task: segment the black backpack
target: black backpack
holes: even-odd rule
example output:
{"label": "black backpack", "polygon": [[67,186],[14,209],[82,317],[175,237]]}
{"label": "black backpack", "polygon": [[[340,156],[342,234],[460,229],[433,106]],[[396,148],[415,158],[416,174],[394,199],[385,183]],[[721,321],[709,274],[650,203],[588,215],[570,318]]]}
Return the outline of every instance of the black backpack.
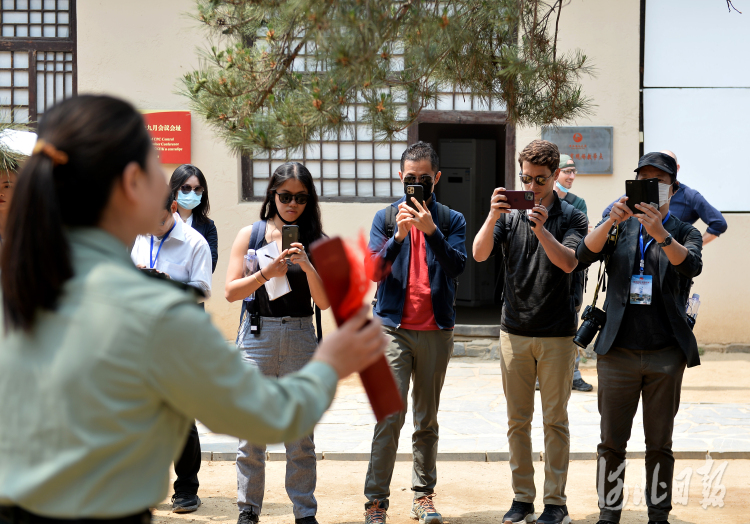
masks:
{"label": "black backpack", "polygon": [[[588,269],[581,271],[574,271],[571,275],[571,294],[576,312],[580,311],[588,278]],[[502,303],[507,258],[505,250],[505,244],[502,247],[503,262],[501,265],[500,270],[496,284],[496,289],[500,288],[500,302]],[[571,220],[575,208],[565,200],[561,200],[561,204],[563,212],[563,221],[561,225],[562,231],[567,230]],[[510,214],[510,225],[507,229],[507,234],[512,233],[518,222],[517,217],[521,216],[519,211]]]}

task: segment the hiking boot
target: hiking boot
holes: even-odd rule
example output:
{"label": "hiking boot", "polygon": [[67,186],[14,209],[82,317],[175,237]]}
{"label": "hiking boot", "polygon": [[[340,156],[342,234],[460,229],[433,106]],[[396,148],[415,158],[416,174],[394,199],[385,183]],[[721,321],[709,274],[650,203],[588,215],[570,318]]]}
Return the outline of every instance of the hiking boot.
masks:
{"label": "hiking boot", "polygon": [[435,495],[431,494],[414,499],[411,514],[411,519],[418,519],[420,524],[442,524],[443,520],[441,515],[435,508],[432,499]]}
{"label": "hiking boot", "polygon": [[558,505],[546,504],[543,512],[537,520],[537,524],[571,524],[571,518],[569,517],[566,505]]}
{"label": "hiking boot", "polygon": [[317,520],[316,520],[315,516],[308,516],[299,519],[295,519],[295,524],[318,524]]}
{"label": "hiking boot", "polygon": [[255,514],[253,510],[242,510],[239,515],[237,522],[237,524],[257,524],[259,521],[259,515]]}
{"label": "hiking boot", "polygon": [[196,511],[201,504],[201,501],[196,494],[185,492],[176,492],[172,497],[172,511],[176,513],[186,513]]}
{"label": "hiking boot", "polygon": [[572,384],[572,389],[577,391],[588,392],[593,391],[593,386],[585,381],[581,378],[579,379],[575,379]]}
{"label": "hiking boot", "polygon": [[381,501],[375,500],[372,505],[366,510],[365,514],[365,524],[386,524],[386,510],[379,506]]}
{"label": "hiking boot", "polygon": [[510,509],[504,516],[502,520],[502,524],[524,524],[536,521],[534,513],[534,507],[532,503],[519,502],[514,499]]}

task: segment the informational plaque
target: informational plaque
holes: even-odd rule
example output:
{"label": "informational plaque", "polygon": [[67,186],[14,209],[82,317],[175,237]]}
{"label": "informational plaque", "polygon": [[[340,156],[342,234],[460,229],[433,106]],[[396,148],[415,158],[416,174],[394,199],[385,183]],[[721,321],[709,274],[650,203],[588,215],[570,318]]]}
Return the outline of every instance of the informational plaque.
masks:
{"label": "informational plaque", "polygon": [[191,116],[189,111],[143,111],[143,116],[152,139],[154,147],[159,155],[161,163],[168,164],[187,164],[191,162]]}
{"label": "informational plaque", "polygon": [[597,126],[587,127],[547,127],[542,129],[542,139],[556,144],[561,154],[567,154],[574,160],[578,174],[613,174],[613,127]]}

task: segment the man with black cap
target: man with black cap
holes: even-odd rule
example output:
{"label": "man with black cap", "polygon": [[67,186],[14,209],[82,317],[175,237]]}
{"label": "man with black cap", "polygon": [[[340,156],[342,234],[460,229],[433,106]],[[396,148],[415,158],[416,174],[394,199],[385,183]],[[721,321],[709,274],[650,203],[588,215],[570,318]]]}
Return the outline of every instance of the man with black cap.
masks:
{"label": "man with black cap", "polygon": [[[614,205],[611,212],[579,245],[576,252],[580,268],[609,257],[606,268],[609,278],[605,303],[606,319],[595,345],[599,380],[598,401],[601,418],[601,442],[598,446],[597,486],[600,510],[599,524],[618,523],[622,510],[626,447],[639,401],[642,395],[644,428],[646,444],[646,485],[644,490],[650,524],[666,523],[670,512],[674,466],[672,439],[674,421],[679,405],[682,378],[685,368],[701,364],[696,340],[686,320],[686,305],[692,279],[702,271],[702,238],[698,229],[670,215],[669,199],[674,192],[677,170],[676,161],[665,153],[649,153],[640,159],[636,173],[639,180],[656,178],[659,183],[659,207],[643,202],[635,204],[635,214],[626,205],[627,197],[621,197]],[[617,229],[616,241],[609,233]]]}

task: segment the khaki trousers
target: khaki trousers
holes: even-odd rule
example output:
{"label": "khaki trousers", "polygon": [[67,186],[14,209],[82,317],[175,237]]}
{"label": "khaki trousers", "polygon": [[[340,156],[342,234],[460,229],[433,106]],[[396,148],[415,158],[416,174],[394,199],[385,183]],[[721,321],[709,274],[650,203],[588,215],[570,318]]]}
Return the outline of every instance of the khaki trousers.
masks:
{"label": "khaki trousers", "polygon": [[573,373],[576,351],[571,337],[527,337],[510,334],[502,331],[500,337],[502,358],[501,364],[504,393],[506,397],[508,420],[509,461],[515,500],[533,504],[536,495],[532,449],[531,428],[534,407],[535,382],[538,375],[542,402],[545,449],[544,453],[545,461],[544,504],[562,505],[566,503],[565,489],[569,459],[570,439],[568,424],[567,404],[571,394]]}

